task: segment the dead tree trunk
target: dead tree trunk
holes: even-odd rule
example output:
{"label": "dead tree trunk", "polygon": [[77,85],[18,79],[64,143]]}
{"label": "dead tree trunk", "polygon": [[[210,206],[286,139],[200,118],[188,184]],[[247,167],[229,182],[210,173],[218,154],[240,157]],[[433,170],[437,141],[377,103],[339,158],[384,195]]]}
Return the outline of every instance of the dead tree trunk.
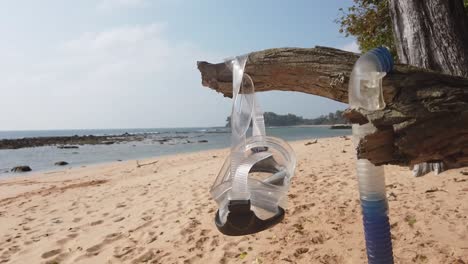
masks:
{"label": "dead tree trunk", "polygon": [[390,9],[394,33],[395,41],[400,62],[452,75],[459,76],[468,77],[468,20],[464,11],[463,0],[390,0]]}
{"label": "dead tree trunk", "polygon": [[[384,110],[370,112],[358,110],[348,112],[348,118],[354,123],[373,123],[377,128],[376,132],[361,139],[358,149],[358,157],[368,159],[376,165],[389,164],[408,166],[427,161],[442,161],[450,168],[468,166],[468,79],[460,78],[405,65],[395,65],[394,71],[386,76],[383,81],[384,95],[387,106]],[[348,99],[348,82],[351,71],[359,55],[330,48],[317,47],[309,49],[292,48],[273,49],[250,53],[245,72],[252,77],[257,91],[281,90],[286,91],[295,91],[318,95],[346,103]],[[213,64],[206,62],[197,62],[202,76],[202,84],[228,96],[232,94],[232,74],[224,63]]]}
{"label": "dead tree trunk", "polygon": [[401,62],[420,67],[437,71],[456,76],[468,77],[468,32],[466,29],[468,25],[468,21],[464,11],[463,0],[429,0],[425,1],[413,0],[390,0],[389,8],[391,15],[395,41],[399,58]]}

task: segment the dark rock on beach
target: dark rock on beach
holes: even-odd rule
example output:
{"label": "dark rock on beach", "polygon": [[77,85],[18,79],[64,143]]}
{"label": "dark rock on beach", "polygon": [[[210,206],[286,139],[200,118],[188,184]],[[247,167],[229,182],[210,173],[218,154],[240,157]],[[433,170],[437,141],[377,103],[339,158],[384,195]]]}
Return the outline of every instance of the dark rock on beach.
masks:
{"label": "dark rock on beach", "polygon": [[22,166],[17,166],[11,169],[11,172],[28,172],[33,170],[28,166],[26,165],[20,165]]}
{"label": "dark rock on beach", "polygon": [[80,147],[76,146],[70,145],[67,145],[63,146],[59,146],[56,148],[63,149],[77,149]]}
{"label": "dark rock on beach", "polygon": [[64,161],[59,161],[57,162],[53,165],[60,166],[64,166],[70,164],[68,162]]}
{"label": "dark rock on beach", "polygon": [[165,143],[163,142],[167,142],[171,139],[167,138],[162,138],[164,139],[156,139],[152,141],[159,142],[161,144]]}

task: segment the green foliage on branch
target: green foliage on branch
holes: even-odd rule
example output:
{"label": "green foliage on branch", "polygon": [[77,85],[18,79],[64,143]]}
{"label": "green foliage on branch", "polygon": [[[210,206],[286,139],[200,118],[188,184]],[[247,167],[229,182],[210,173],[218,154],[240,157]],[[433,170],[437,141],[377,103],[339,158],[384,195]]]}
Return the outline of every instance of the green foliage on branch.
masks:
{"label": "green foliage on branch", "polygon": [[[355,36],[362,52],[365,52],[373,48],[380,46],[384,46],[388,47],[395,58],[397,57],[396,48],[394,42],[394,38],[388,0],[354,0],[354,3],[351,7],[338,9],[342,12],[340,17],[334,21],[340,25],[340,33],[343,33],[346,37],[351,36]],[[465,11],[468,17],[468,0],[463,0]]]}
{"label": "green foliage on branch", "polygon": [[389,8],[388,0],[354,0],[354,4],[346,9],[340,8],[342,14],[336,21],[340,26],[340,33],[343,33],[346,37],[351,36],[357,37],[356,38],[360,48],[363,53],[373,48],[380,46],[384,46],[388,47],[393,55],[396,56],[396,50],[394,42],[391,18]]}
{"label": "green foliage on branch", "polygon": [[464,4],[465,10],[466,15],[468,16],[468,0],[464,0]]}

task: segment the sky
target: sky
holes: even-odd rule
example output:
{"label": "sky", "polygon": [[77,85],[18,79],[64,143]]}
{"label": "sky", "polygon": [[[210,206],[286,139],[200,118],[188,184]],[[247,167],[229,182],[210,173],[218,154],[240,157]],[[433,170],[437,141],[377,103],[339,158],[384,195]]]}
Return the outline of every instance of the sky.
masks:
{"label": "sky", "polygon": [[[354,39],[346,38],[338,32],[339,26],[333,21],[340,15],[338,8],[350,6],[353,0],[290,0],[240,0],[236,1],[204,0],[28,0],[6,0],[0,2],[0,124],[0,130],[27,130],[117,128],[199,127],[214,126],[223,126],[231,110],[231,100],[201,85],[201,78],[196,66],[196,61],[222,62],[224,58],[264,49],[280,47],[312,47],[316,45],[333,47],[358,52],[358,48]],[[271,111],[281,114],[291,113],[311,118],[340,109],[345,109],[346,105],[316,96],[291,92],[266,92],[258,94],[263,111]]]}

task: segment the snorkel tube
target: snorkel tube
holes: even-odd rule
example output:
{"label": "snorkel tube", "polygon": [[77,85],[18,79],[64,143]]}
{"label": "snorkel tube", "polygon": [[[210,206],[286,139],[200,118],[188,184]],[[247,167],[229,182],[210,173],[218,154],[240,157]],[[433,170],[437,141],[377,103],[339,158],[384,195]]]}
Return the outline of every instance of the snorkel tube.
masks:
{"label": "snorkel tube", "polygon": [[[369,160],[363,159],[358,159],[356,165],[359,190],[363,217],[368,263],[373,264],[393,264],[392,244],[388,214],[388,204],[386,196],[384,170],[383,166],[375,166]],[[361,56],[355,64],[351,74],[349,85],[349,102],[351,109],[356,109],[361,108],[370,111],[379,110],[385,108],[385,103],[383,99],[382,84],[382,78],[393,69],[393,61],[390,53],[386,48],[380,47],[368,52]],[[375,131],[375,127],[370,122],[363,125],[353,124],[353,140],[357,146],[359,140]]]}

